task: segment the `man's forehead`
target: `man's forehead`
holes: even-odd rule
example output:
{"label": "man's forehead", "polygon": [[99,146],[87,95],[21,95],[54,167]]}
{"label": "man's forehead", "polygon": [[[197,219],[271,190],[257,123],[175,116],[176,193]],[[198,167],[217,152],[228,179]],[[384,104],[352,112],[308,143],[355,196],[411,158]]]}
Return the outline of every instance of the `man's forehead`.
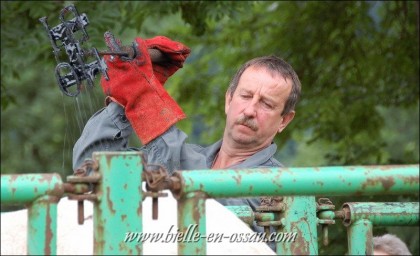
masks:
{"label": "man's forehead", "polygon": [[[287,89],[292,87],[292,80],[286,77],[280,73],[263,66],[249,66],[243,73],[238,83],[238,88],[241,88],[245,90],[250,90],[253,84],[247,82],[252,82],[253,79],[258,82],[257,86],[259,87],[262,85],[268,89],[270,88],[275,89],[277,88],[282,90]],[[264,80],[269,83],[263,84],[265,83],[259,83],[260,80]],[[247,79],[249,81],[245,81],[243,78]],[[265,77],[268,76],[269,78]]]}

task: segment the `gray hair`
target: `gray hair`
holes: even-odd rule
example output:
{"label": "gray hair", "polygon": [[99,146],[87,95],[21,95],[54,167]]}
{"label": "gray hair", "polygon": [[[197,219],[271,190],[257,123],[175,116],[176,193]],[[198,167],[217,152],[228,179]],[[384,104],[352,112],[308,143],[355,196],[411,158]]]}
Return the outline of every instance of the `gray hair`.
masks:
{"label": "gray hair", "polygon": [[374,250],[380,250],[389,254],[390,255],[412,255],[408,249],[406,245],[401,239],[394,235],[390,234],[385,234],[385,235],[377,237],[373,237]]}
{"label": "gray hair", "polygon": [[243,64],[234,76],[231,81],[229,85],[228,90],[232,97],[237,87],[240,79],[240,78],[245,70],[251,66],[257,67],[261,67],[265,68],[273,74],[280,74],[284,79],[288,78],[292,80],[292,89],[290,94],[285,104],[283,111],[281,115],[285,115],[294,110],[297,103],[299,99],[301,91],[301,84],[299,79],[297,75],[292,66],[282,59],[278,57],[272,55],[270,56],[266,56],[254,58]]}

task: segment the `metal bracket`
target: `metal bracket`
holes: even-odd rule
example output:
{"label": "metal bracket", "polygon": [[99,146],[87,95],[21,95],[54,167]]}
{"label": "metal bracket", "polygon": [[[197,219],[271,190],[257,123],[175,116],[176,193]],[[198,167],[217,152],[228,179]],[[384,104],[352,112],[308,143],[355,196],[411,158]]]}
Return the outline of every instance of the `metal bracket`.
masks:
{"label": "metal bracket", "polygon": [[67,194],[69,200],[77,200],[78,216],[78,224],[81,225],[84,223],[84,200],[89,200],[94,201],[98,199],[97,195],[93,193],[94,189],[94,185],[100,181],[101,177],[100,173],[98,172],[99,166],[97,162],[90,159],[88,159],[83,162],[81,166],[74,171],[74,175],[70,176],[67,176],[67,183],[65,183],[65,191]]}
{"label": "metal bracket", "polygon": [[[335,216],[333,210],[334,212],[335,206],[331,201],[330,199],[326,198],[319,198],[317,204],[318,222],[321,226],[323,241],[323,245],[326,246],[329,244],[328,233],[328,225],[330,225],[335,224],[335,220],[333,218],[335,218]],[[319,215],[321,215],[320,213],[323,212],[327,212],[333,214],[330,216],[334,216],[331,220],[331,218],[324,218]]]}

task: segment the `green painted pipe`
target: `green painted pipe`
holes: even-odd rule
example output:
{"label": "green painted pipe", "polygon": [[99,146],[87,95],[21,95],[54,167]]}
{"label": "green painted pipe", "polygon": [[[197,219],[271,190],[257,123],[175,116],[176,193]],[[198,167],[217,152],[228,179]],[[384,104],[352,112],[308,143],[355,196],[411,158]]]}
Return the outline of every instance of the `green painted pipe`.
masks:
{"label": "green painted pipe", "polygon": [[28,212],[27,242],[27,251],[28,255],[56,255],[57,239],[57,205],[59,198],[52,196],[45,195],[40,197],[28,206]]}
{"label": "green painted pipe", "polygon": [[378,226],[419,226],[419,202],[388,202],[384,203],[366,202],[351,202],[343,204],[343,211],[349,211],[349,218],[345,218],[343,223],[347,226],[356,221],[361,219],[365,219],[370,221],[373,225]]}
{"label": "green painted pipe", "polygon": [[248,205],[233,205],[231,206],[225,206],[226,208],[232,212],[239,218],[248,225],[252,225],[254,221],[261,222],[277,221],[276,214],[272,212],[253,212],[252,208]]}
{"label": "green painted pipe", "polygon": [[[315,196],[294,196],[292,197],[284,197],[283,202],[286,206],[284,212],[280,213],[284,220],[282,225],[278,227],[278,233],[283,234],[283,239],[276,240],[276,251],[278,255],[318,255],[317,227],[316,204]],[[285,239],[285,237],[289,237],[291,239]]]}
{"label": "green painted pipe", "polygon": [[32,202],[38,198],[45,195],[50,195],[55,196],[60,198],[64,193],[64,188],[62,180],[59,174],[54,173],[52,174],[30,174],[8,175],[1,175],[1,204],[23,204]]}
{"label": "green painted pipe", "polygon": [[232,212],[245,223],[250,226],[251,225],[252,225],[255,219],[255,217],[254,213],[252,209],[249,205],[241,205],[239,206],[235,205],[233,206],[225,206],[226,208]]}
{"label": "green painted pipe", "polygon": [[419,189],[419,165],[399,165],[397,166],[347,166],[308,168],[270,168],[211,170],[175,171],[174,177],[180,180],[182,185],[174,194],[177,198],[187,193],[197,191],[203,191],[213,198],[234,197],[296,195],[333,196],[401,194],[412,193],[417,193]]}
{"label": "green painted pipe", "polygon": [[336,216],[334,211],[327,210],[322,211],[318,212],[318,217],[319,219],[328,220],[333,220],[337,217]]}
{"label": "green painted pipe", "polygon": [[98,161],[102,178],[95,188],[95,194],[98,195],[98,200],[94,202],[94,216],[93,220],[94,228],[94,255],[142,255],[142,203],[143,199],[142,182],[142,158],[140,152],[102,152],[100,153],[93,153],[93,159]]}
{"label": "green painted pipe", "polygon": [[178,255],[205,255],[207,250],[206,231],[206,195],[201,192],[193,192],[186,195],[178,200],[178,226],[180,238],[178,240]]}
{"label": "green painted pipe", "polygon": [[356,221],[349,226],[347,231],[348,245],[348,251],[349,249],[348,255],[373,255],[373,239],[372,235],[373,225],[369,220],[362,219]]}

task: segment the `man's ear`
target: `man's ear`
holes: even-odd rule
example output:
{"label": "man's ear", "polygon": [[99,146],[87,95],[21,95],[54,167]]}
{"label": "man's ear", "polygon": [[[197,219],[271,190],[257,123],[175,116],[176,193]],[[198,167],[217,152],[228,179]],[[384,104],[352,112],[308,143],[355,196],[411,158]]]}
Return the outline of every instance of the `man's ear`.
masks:
{"label": "man's ear", "polygon": [[278,133],[281,133],[293,119],[295,115],[295,111],[292,111],[286,114],[282,117],[282,120],[279,126]]}
{"label": "man's ear", "polygon": [[232,98],[230,90],[227,90],[225,96],[225,114],[227,114]]}

